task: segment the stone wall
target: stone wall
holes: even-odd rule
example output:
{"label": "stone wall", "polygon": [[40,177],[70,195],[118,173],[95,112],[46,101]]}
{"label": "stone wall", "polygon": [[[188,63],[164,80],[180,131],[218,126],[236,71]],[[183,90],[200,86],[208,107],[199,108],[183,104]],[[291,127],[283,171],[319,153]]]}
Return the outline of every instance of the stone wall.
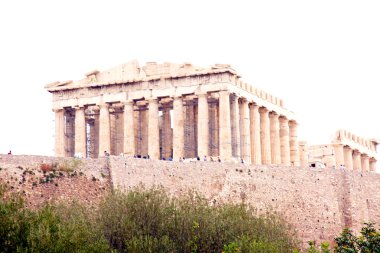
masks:
{"label": "stone wall", "polygon": [[[113,157],[98,159],[80,159],[77,177],[65,176],[54,183],[33,185],[37,178],[43,176],[40,169],[40,164],[70,161],[75,159],[34,156],[14,156],[0,155],[0,183],[7,183],[17,191],[23,192],[30,206],[38,206],[46,200],[78,200],[91,204],[96,204],[111,186],[123,190],[129,190],[142,184],[147,188],[157,185],[161,185],[166,188],[169,193],[178,196],[187,193],[189,189],[193,189],[205,196],[212,203],[249,203],[256,207],[259,213],[264,213],[269,210],[279,212],[289,223],[293,225],[303,242],[310,240],[322,241],[327,240],[331,241],[346,226],[353,227],[356,231],[361,227],[362,222],[372,220],[380,223],[380,174],[369,172],[342,171],[329,169],[319,170],[304,168],[269,166],[251,166],[239,164],[197,161],[186,163],[117,157]],[[25,174],[25,170],[32,170],[36,175]]]}
{"label": "stone wall", "polygon": [[339,234],[344,227],[349,226],[358,231],[363,222],[370,220],[380,222],[380,175],[372,172],[344,172],[337,170],[316,170],[308,168],[303,168],[268,166],[250,166],[242,164],[233,164],[201,161],[186,163],[163,161],[153,161],[142,159],[111,157],[110,161],[111,175],[113,186],[123,190],[129,190],[141,184],[148,188],[157,185],[161,185],[174,195],[184,194],[190,189],[194,189],[209,199],[211,203],[238,203],[243,202],[251,204],[261,213],[270,210],[280,213],[289,223],[293,225],[303,242],[310,240],[324,241],[325,240],[332,241],[335,236]]}
{"label": "stone wall", "polygon": [[24,198],[28,207],[33,208],[37,208],[41,206],[46,202],[58,202],[63,201],[67,203],[71,201],[78,201],[87,205],[96,206],[105,194],[111,189],[110,185],[108,163],[106,159],[84,159],[62,158],[39,156],[28,156],[0,155],[0,183],[5,185],[14,192],[20,193]]}

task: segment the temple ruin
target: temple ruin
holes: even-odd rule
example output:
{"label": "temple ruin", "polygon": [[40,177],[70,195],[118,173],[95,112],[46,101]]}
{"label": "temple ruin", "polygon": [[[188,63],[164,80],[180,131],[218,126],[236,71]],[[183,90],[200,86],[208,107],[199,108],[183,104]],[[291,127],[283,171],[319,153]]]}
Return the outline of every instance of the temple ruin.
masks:
{"label": "temple ruin", "polygon": [[308,150],[310,161],[320,161],[329,167],[341,168],[343,165],[346,170],[363,171],[376,171],[376,148],[380,141],[376,139],[367,139],[356,135],[346,130],[337,130],[333,138],[331,144],[323,145],[310,146]]}
{"label": "temple ruin", "polygon": [[282,100],[241,81],[240,76],[229,65],[217,64],[209,68],[199,68],[187,63],[181,64],[149,62],[141,68],[136,60],[106,71],[91,71],[80,81],[53,82],[45,87],[53,96],[53,109],[55,113],[55,155],[61,157],[80,155],[86,157],[100,157],[107,153],[113,155],[148,156],[152,159],[174,159],[201,157],[200,159],[216,157],[222,161],[241,161],[254,164],[303,165],[307,164],[307,155],[297,139],[297,124],[294,113],[285,108]]}

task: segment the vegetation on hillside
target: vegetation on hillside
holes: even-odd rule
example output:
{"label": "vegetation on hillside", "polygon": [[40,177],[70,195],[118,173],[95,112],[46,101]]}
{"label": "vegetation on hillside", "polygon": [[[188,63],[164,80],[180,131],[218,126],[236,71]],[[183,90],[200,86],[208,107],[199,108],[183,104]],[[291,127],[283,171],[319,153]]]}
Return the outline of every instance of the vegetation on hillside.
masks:
{"label": "vegetation on hillside", "polygon": [[[342,231],[341,235],[335,238],[334,243],[335,241],[334,253],[380,253],[380,229],[376,229],[375,224],[373,223],[365,223],[360,232],[360,236],[355,236],[352,231],[352,230],[347,228]],[[328,253],[332,252],[328,243],[322,243],[319,250],[316,246],[314,242],[309,242],[309,247],[307,253]]]}
{"label": "vegetation on hillside", "polygon": [[[19,195],[8,192],[4,186],[0,185],[0,252],[223,252],[228,253],[261,252],[265,253],[290,252],[300,252],[295,248],[299,246],[291,230],[281,219],[274,215],[258,216],[250,206],[229,204],[217,206],[212,206],[203,198],[194,193],[189,193],[186,197],[175,199],[171,198],[161,189],[154,189],[147,191],[136,190],[125,194],[118,192],[107,195],[96,210],[75,203],[55,205],[46,204],[43,208],[32,210],[25,208],[24,201]],[[334,253],[380,253],[380,232],[373,223],[368,223],[363,227],[359,236],[353,235],[352,231],[348,229],[343,230],[342,234],[335,239]],[[307,253],[328,253],[332,252],[328,243],[324,243],[318,247],[311,241]]]}
{"label": "vegetation on hillside", "polygon": [[295,238],[282,220],[273,215],[257,216],[252,208],[244,205],[232,205],[210,206],[206,200],[194,193],[190,193],[185,197],[176,199],[170,198],[162,189],[154,189],[147,191],[134,190],[126,194],[117,192],[106,196],[96,211],[78,204],[52,205],[47,204],[42,208],[35,211],[25,208],[23,200],[20,196],[6,192],[5,186],[0,186],[0,252],[227,252],[292,252],[297,245]]}

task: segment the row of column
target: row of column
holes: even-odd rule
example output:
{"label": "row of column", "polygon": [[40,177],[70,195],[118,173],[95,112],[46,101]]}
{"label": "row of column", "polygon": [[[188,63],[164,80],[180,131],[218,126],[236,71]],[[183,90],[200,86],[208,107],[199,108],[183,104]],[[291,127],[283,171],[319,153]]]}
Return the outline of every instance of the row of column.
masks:
{"label": "row of column", "polygon": [[[297,135],[297,124],[274,112],[243,99],[233,96],[227,91],[219,91],[218,128],[219,157],[223,161],[229,160],[233,157],[242,158],[246,163],[265,164],[299,165],[299,155]],[[209,112],[208,93],[197,94],[198,103],[197,118],[197,155],[201,157],[210,155],[210,134],[209,129],[210,117]],[[173,128],[172,141],[164,140],[165,146],[172,143],[173,155],[174,160],[184,157],[184,145],[185,140],[184,131],[183,98],[179,96],[173,98]],[[158,98],[148,100],[148,155],[153,159],[160,159],[159,107]],[[134,101],[128,101],[124,103],[123,120],[123,150],[125,154],[132,155],[136,154],[134,111]],[[99,156],[102,156],[104,151],[110,151],[111,147],[110,119],[109,104],[99,104],[99,135],[98,146]],[[86,124],[84,107],[76,107],[75,112],[75,153],[86,154]],[[57,156],[64,156],[65,152],[64,147],[65,138],[64,133],[64,110],[55,110],[56,137],[55,150]],[[164,120],[170,120],[170,112],[166,109],[163,113]]]}
{"label": "row of column", "polygon": [[363,171],[375,171],[376,169],[376,162],[375,158],[370,158],[367,154],[363,154],[356,150],[350,149],[352,148],[348,146],[344,146],[341,144],[334,144],[335,155],[336,163],[336,168],[339,168],[343,166],[348,170]]}

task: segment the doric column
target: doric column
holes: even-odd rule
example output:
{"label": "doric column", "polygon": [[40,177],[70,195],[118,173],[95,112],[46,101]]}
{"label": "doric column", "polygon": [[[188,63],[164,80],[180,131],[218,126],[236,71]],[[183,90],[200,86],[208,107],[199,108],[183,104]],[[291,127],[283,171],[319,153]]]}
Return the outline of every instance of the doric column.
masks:
{"label": "doric column", "polygon": [[271,146],[271,158],[272,164],[280,165],[281,163],[281,158],[280,143],[280,139],[279,120],[279,115],[275,112],[271,112],[270,115],[270,126]]}
{"label": "doric column", "polygon": [[250,130],[250,121],[249,104],[247,100],[243,99],[241,106],[242,124],[241,131],[242,129],[241,137],[241,141],[243,149],[242,150],[242,157],[245,162],[250,164],[251,162],[251,151]]}
{"label": "doric column", "polygon": [[294,121],[289,121],[290,135],[290,160],[292,165],[294,166],[298,166],[300,165],[299,158],[299,146],[297,138],[298,138],[297,127],[297,123]]}
{"label": "doric column", "polygon": [[348,146],[344,146],[344,156],[345,166],[347,170],[352,170],[353,168],[353,164],[352,149]]}
{"label": "doric column", "polygon": [[170,107],[169,107],[165,105],[163,106],[162,115],[162,141],[162,157],[166,159],[167,159],[172,155],[171,151],[172,147],[172,135],[171,122]]}
{"label": "doric column", "polygon": [[299,144],[300,161],[300,166],[305,167],[307,166],[309,161],[308,160],[308,146],[306,141],[300,141]]}
{"label": "doric column", "polygon": [[64,150],[65,142],[65,136],[64,125],[65,127],[64,120],[64,109],[56,109],[55,111],[54,109],[55,117],[55,156],[60,157],[64,157],[65,155],[65,148]]}
{"label": "doric column", "polygon": [[335,156],[335,167],[336,169],[340,169],[340,166],[345,164],[344,152],[343,145],[339,143],[334,143],[333,145]]}
{"label": "doric column", "polygon": [[252,164],[254,164],[258,165],[262,164],[261,159],[261,151],[260,130],[260,121],[259,106],[255,104],[251,104],[250,107],[250,128],[251,148],[251,158]]}
{"label": "doric column", "polygon": [[230,105],[229,92],[227,91],[220,91],[219,94],[219,152],[221,161],[230,160],[232,155],[231,138],[231,130],[230,109]]}
{"label": "doric column", "polygon": [[361,163],[362,171],[367,172],[369,171],[369,159],[368,155],[364,154],[362,154],[361,157]]}
{"label": "doric column", "polygon": [[233,151],[232,155],[239,158],[241,157],[241,153],[240,132],[240,127],[239,106],[239,98],[236,96],[232,96],[231,99],[231,126],[232,146],[232,151]]}
{"label": "doric column", "polygon": [[150,99],[149,102],[149,107],[148,134],[148,154],[151,159],[160,159],[160,155],[159,132],[159,122],[158,117],[159,119],[158,110],[158,100],[156,99]]}
{"label": "doric column", "polygon": [[354,150],[353,153],[353,169],[356,171],[360,171],[362,170],[361,165],[361,154],[358,150]]}
{"label": "doric column", "polygon": [[369,167],[370,171],[374,171],[372,172],[376,171],[376,159],[374,158],[370,158],[369,161]]}
{"label": "doric column", "polygon": [[75,154],[82,157],[86,157],[86,131],[85,114],[84,107],[76,107],[75,110]]}
{"label": "doric column", "polygon": [[173,106],[173,115],[174,119],[173,130],[173,157],[177,162],[180,158],[184,157],[184,121],[183,108],[183,104],[182,97],[174,97]]}
{"label": "doric column", "polygon": [[198,94],[198,109],[197,134],[197,138],[198,146],[197,144],[198,151],[198,155],[202,160],[204,156],[209,156],[209,109],[207,97],[207,93],[205,94]]}
{"label": "doric column", "polygon": [[262,163],[265,164],[271,164],[271,153],[270,136],[269,115],[269,111],[265,107],[261,107],[259,108],[260,116],[260,129],[261,149]]}
{"label": "doric column", "polygon": [[290,149],[289,130],[289,122],[287,118],[282,116],[279,118],[280,122],[280,139],[281,159],[281,164],[285,166],[290,166]]}
{"label": "doric column", "polygon": [[110,135],[110,122],[109,105],[107,104],[102,104],[98,106],[100,107],[99,123],[99,157],[101,157],[105,155],[104,153],[105,151],[109,153],[111,148]]}
{"label": "doric column", "polygon": [[124,136],[123,149],[125,154],[128,155],[134,155],[136,154],[135,145],[136,147],[135,143],[134,128],[135,130],[134,123],[134,112],[133,108],[134,104],[133,101],[128,101],[124,102],[124,113],[123,111],[124,126],[123,130],[124,132]]}

